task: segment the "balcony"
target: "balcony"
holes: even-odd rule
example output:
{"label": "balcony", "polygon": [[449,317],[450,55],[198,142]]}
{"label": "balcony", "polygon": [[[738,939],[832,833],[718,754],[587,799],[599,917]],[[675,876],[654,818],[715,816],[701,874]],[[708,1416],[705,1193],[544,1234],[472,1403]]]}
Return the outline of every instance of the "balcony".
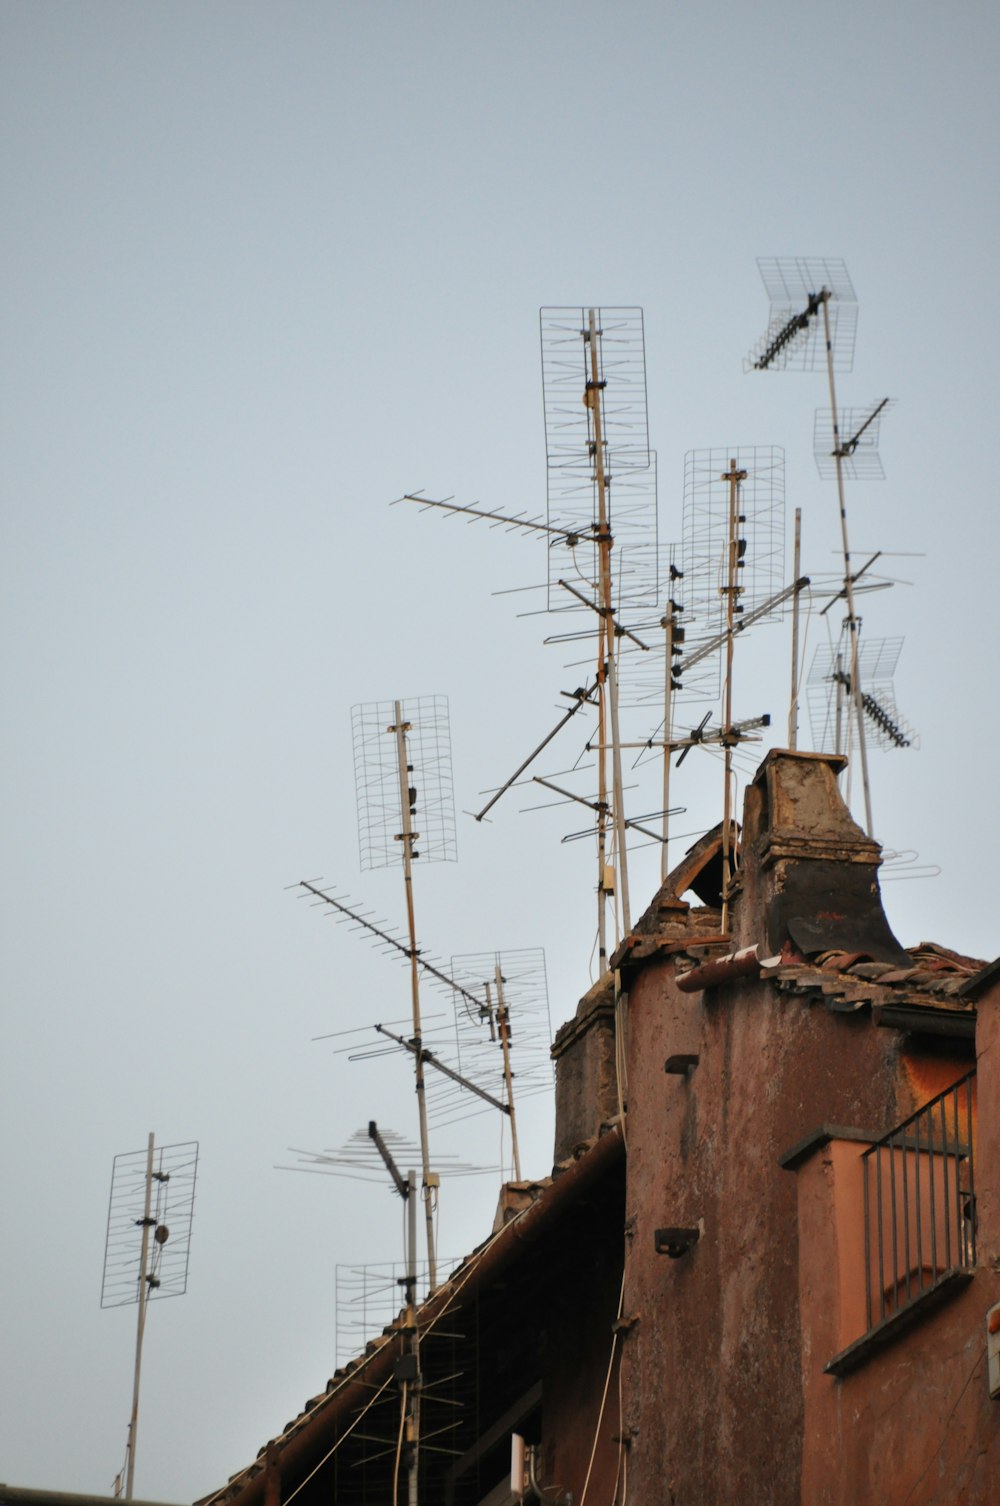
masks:
{"label": "balcony", "polygon": [[866,1333],[826,1365],[826,1372],[843,1375],[862,1362],[869,1354],[971,1279],[976,1257],[974,1162],[975,1073],[973,1069],[862,1153]]}

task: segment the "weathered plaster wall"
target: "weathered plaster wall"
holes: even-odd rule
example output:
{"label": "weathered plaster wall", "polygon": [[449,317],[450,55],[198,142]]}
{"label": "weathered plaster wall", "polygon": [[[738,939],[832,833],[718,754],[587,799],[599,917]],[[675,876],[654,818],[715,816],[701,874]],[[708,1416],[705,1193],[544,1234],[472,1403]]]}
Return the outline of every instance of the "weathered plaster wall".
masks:
{"label": "weathered plaster wall", "polygon": [[[702,995],[681,995],[673,985],[674,962],[647,966],[634,982],[629,999],[629,1147],[626,1213],[634,1223],[626,1259],[626,1313],[640,1318],[625,1342],[623,1372],[627,1420],[638,1429],[632,1448],[630,1473],[638,1498],[694,1506],[739,1499],[744,1506],[798,1504],[803,1431],[795,1180],[778,1166],[779,1156],[824,1120],[889,1129],[897,1116],[898,1036],[855,1016],[839,1016],[753,979]],[[654,1230],[668,1225],[702,1226],[702,1235],[692,1252],[676,1261],[654,1252]],[[663,1074],[664,1057],[675,1052],[696,1052],[700,1062],[684,1079]]]}
{"label": "weathered plaster wall", "polygon": [[542,1379],[542,1470],[539,1477],[549,1491],[572,1492],[573,1502],[581,1502],[592,1450],[594,1458],[585,1500],[591,1506],[612,1502],[620,1460],[617,1373],[617,1346],[603,1414],[601,1408],[621,1290],[624,1169],[621,1162],[579,1210],[573,1243],[564,1243],[553,1255],[558,1271],[544,1317]]}
{"label": "weathered plaster wall", "polygon": [[824,1364],[864,1331],[862,1195],[858,1145],[835,1141],[819,1150],[796,1174],[799,1205],[800,1303],[803,1324],[802,1375],[805,1410],[801,1500],[804,1506],[955,1506],[984,1506],[995,1499],[995,1482],[1000,1476],[998,1403],[989,1401],[984,1376],[985,1311],[998,1297],[1000,1276],[986,1264],[949,1304],[930,1313],[841,1379],[824,1373]]}
{"label": "weathered plaster wall", "polygon": [[615,1062],[615,1010],[611,979],[605,978],[591,989],[581,1000],[575,1016],[558,1030],[552,1052],[556,1066],[556,1123],[554,1157],[556,1163],[572,1155],[577,1145],[599,1133],[601,1125],[616,1116],[619,1111]]}

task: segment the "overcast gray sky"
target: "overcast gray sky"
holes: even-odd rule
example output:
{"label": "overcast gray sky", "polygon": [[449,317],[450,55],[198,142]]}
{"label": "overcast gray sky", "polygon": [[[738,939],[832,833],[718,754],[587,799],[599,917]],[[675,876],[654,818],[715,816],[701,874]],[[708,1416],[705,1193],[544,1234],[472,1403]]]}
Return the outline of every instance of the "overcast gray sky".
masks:
{"label": "overcast gray sky", "polygon": [[[98,1308],[111,1158],[146,1142],[199,1139],[202,1149],[188,1294],[150,1310],[136,1493],[181,1502],[218,1486],[321,1389],[335,1362],[334,1266],[397,1256],[400,1220],[387,1190],[275,1171],[288,1146],[337,1147],[370,1117],[414,1133],[406,1066],[350,1063],[311,1037],[406,1012],[406,973],[284,891],[298,877],[323,874],[394,921],[403,915],[397,874],[359,873],[350,732],[353,703],[435,693],[450,697],[456,796],[461,811],[510,771],[554,721],[560,692],[580,682],[524,597],[492,594],[542,580],[545,553],[530,540],[387,507],[406,488],[535,512],[546,500],[537,308],[590,302],[644,306],[651,440],[659,452],[661,536],[678,538],[686,450],[773,443],[787,450],[788,508],[802,506],[806,571],[836,569],[837,505],[812,463],[812,413],[826,401],[820,376],[742,373],[742,360],[768,321],[757,256],[843,256],[861,300],[855,371],[840,380],[844,405],[896,397],[882,430],[886,478],[848,495],[854,549],[907,552],[886,570],[910,583],[864,600],[865,633],[906,638],[894,688],[920,750],[872,756],[876,834],[941,876],[885,885],[888,916],[904,945],[928,938],[986,958],[996,954],[995,473],[998,11],[986,0],[928,3],[536,3],[3,2],[3,204],[3,861],[4,997],[1,1473],[12,1484],[106,1492],[122,1460],[130,1397],[134,1311]],[[559,839],[581,821],[561,810],[520,815],[515,793],[488,826],[459,818],[459,860],[419,873],[421,936],[439,954],[543,945],[556,1025],[589,984],[594,925],[590,848]],[[737,712],[771,711],[780,743],[787,713],[788,628],[772,627],[738,655]],[[440,1243],[457,1256],[488,1233],[497,1179],[444,1187]],[[714,760],[690,758],[674,782],[684,834],[720,820],[721,776]],[[544,1175],[551,1160],[551,1114],[538,1105],[525,1128],[527,1170]],[[440,1149],[497,1154],[493,1125],[476,1130],[442,1137]],[[634,908],[653,895],[656,856],[635,857]],[[580,751],[572,737],[547,767],[564,768]]]}

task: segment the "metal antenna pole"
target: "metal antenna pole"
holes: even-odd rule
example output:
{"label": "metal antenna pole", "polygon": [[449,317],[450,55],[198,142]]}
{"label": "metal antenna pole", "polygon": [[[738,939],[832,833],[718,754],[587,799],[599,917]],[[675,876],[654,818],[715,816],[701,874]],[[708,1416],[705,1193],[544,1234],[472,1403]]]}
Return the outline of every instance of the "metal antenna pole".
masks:
{"label": "metal antenna pole", "polygon": [[402,703],[397,700],[394,704],[395,725],[388,730],[395,733],[401,802],[404,881],[410,951],[411,989],[416,1090],[418,1107],[422,1171],[422,1194],[425,1210],[429,1291],[433,1292],[437,1287],[433,1212],[431,1194],[428,1129],[423,1064],[418,964],[412,877],[412,850],[415,837],[410,816],[411,802]]}
{"label": "metal antenna pole", "polygon": [[742,590],[737,584],[739,553],[737,533],[740,516],[738,503],[740,483],[747,478],[747,470],[738,468],[735,457],[730,460],[730,468],[722,477],[729,485],[728,559],[726,594],[726,668],[724,692],[723,733],[725,783],[722,836],[722,903],[721,926],[724,933],[728,923],[729,895],[732,874],[731,849],[732,706],[733,656],[738,596]]}
{"label": "metal antenna pole", "polygon": [[830,289],[824,288],[819,296],[823,312],[827,368],[834,441],[834,446],[844,565],[844,589],[848,610],[848,625],[850,641],[850,691],[856,723],[865,808],[866,830],[869,837],[874,835],[864,722],[864,714],[859,672],[859,659],[858,650],[860,622],[855,613],[853,582],[847,525],[843,471],[844,447],[840,440],[829,311]]}
{"label": "metal antenna pole", "polygon": [[[792,621],[791,685],[788,730],[788,748],[793,751],[797,749],[798,708],[799,704],[799,592],[797,589],[793,598]],[[796,507],[795,512],[793,581],[798,582],[800,577],[801,555],[801,507]]]}
{"label": "metal antenna pole", "polygon": [[132,1405],[128,1433],[128,1463],[126,1481],[125,1498],[131,1500],[133,1496],[142,1350],[148,1291],[147,1278],[150,1228],[152,1223],[151,1212],[151,1201],[153,1174],[154,1135],[151,1131],[148,1139],[144,1205],[139,1280],[136,1348]]}
{"label": "metal antenna pole", "polygon": [[[604,618],[599,628],[596,674],[598,697],[598,808],[597,812],[598,902],[598,976],[606,973],[608,956],[606,918],[607,888],[606,879],[607,776],[606,755],[606,688],[607,662]],[[608,548],[605,509],[604,464],[596,342],[596,312],[591,308],[588,317],[587,337],[590,345],[590,377],[586,383],[584,400],[591,413],[593,429],[593,456],[598,497],[598,544],[601,576],[599,598],[604,605],[603,584],[605,569],[605,554]]]}
{"label": "metal antenna pole", "polygon": [[[665,632],[664,701],[663,727],[664,731],[662,791],[662,840],[660,875],[661,883],[665,882],[670,870],[669,857],[670,786],[672,757],[674,750],[672,743],[672,693],[682,688],[679,676],[681,666],[675,664],[675,659],[681,656],[686,633],[679,620],[683,608],[669,595],[661,625]],[[671,562],[670,567],[671,590],[683,573]]]}
{"label": "metal antenna pole", "polygon": [[510,1063],[510,1043],[509,1014],[504,995],[504,980],[498,962],[495,967],[495,983],[497,994],[497,1007],[496,1014],[503,1057],[507,1100],[511,1131],[513,1168],[515,1181],[521,1182],[521,1171],[513,1090],[513,1076]]}
{"label": "metal antenna pole", "polygon": [[[415,1365],[419,1379],[419,1349],[416,1322],[417,1242],[416,1208],[417,1190],[415,1173],[411,1170],[407,1173],[406,1194],[407,1216],[407,1259],[406,1292],[407,1301],[406,1324],[409,1336],[410,1352],[416,1357]],[[416,1380],[411,1380],[409,1393],[410,1405],[407,1426],[410,1451],[408,1475],[408,1506],[418,1506],[419,1420],[419,1390]]]}
{"label": "metal antenna pole", "polygon": [[671,746],[672,726],[672,710],[674,627],[674,606],[670,601],[663,621],[666,637],[665,671],[664,678],[664,730],[662,803],[663,815],[663,827],[661,861],[661,883],[665,882],[670,870],[668,855],[670,778],[672,750]]}
{"label": "metal antenna pole", "polygon": [[[603,630],[598,633],[599,654],[598,675],[602,682],[607,679],[607,705],[612,747],[613,818],[615,826],[623,929],[626,935],[631,929],[623,808],[623,782],[622,778],[612,591],[611,558],[612,538],[608,516],[607,489],[600,400],[601,386],[598,367],[596,309],[588,310],[588,332],[590,348],[590,379],[587,384],[586,399],[593,420],[595,476],[597,488],[600,577],[600,600],[603,611]],[[602,750],[599,762],[599,800],[606,810],[598,813],[598,828],[601,928],[599,947],[601,971],[605,971],[607,958],[605,913],[607,892],[604,883],[604,874],[607,786],[606,753]],[[603,694],[599,716],[599,738],[603,749],[606,733],[604,722],[604,699]]]}

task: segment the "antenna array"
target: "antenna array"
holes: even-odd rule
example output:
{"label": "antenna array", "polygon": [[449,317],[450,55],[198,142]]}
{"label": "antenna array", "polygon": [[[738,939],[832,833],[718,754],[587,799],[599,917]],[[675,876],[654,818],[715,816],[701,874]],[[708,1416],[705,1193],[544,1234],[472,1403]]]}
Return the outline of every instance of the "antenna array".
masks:
{"label": "antenna array", "polygon": [[[843,593],[847,607],[847,682],[861,768],[867,834],[874,836],[866,740],[866,711],[858,653],[861,623],[855,607],[853,571],[849,546],[844,482],[867,432],[876,425],[885,404],[879,404],[846,435],[841,427],[834,372],[852,370],[857,318],[857,300],[844,263],[838,259],[772,258],[757,263],[771,303],[768,331],[744,362],[747,369],[826,370],[830,402],[828,417],[832,442],[830,453],[837,482],[843,564]],[[825,426],[826,419],[820,420],[820,433]]]}
{"label": "antenna array", "polygon": [[[853,367],[858,311],[856,296],[844,261],[836,258],[760,258],[757,265],[770,301],[768,329],[744,361],[744,370],[786,370],[803,371],[826,370],[830,363],[834,371],[851,371]],[[826,322],[821,310],[827,308]]]}

